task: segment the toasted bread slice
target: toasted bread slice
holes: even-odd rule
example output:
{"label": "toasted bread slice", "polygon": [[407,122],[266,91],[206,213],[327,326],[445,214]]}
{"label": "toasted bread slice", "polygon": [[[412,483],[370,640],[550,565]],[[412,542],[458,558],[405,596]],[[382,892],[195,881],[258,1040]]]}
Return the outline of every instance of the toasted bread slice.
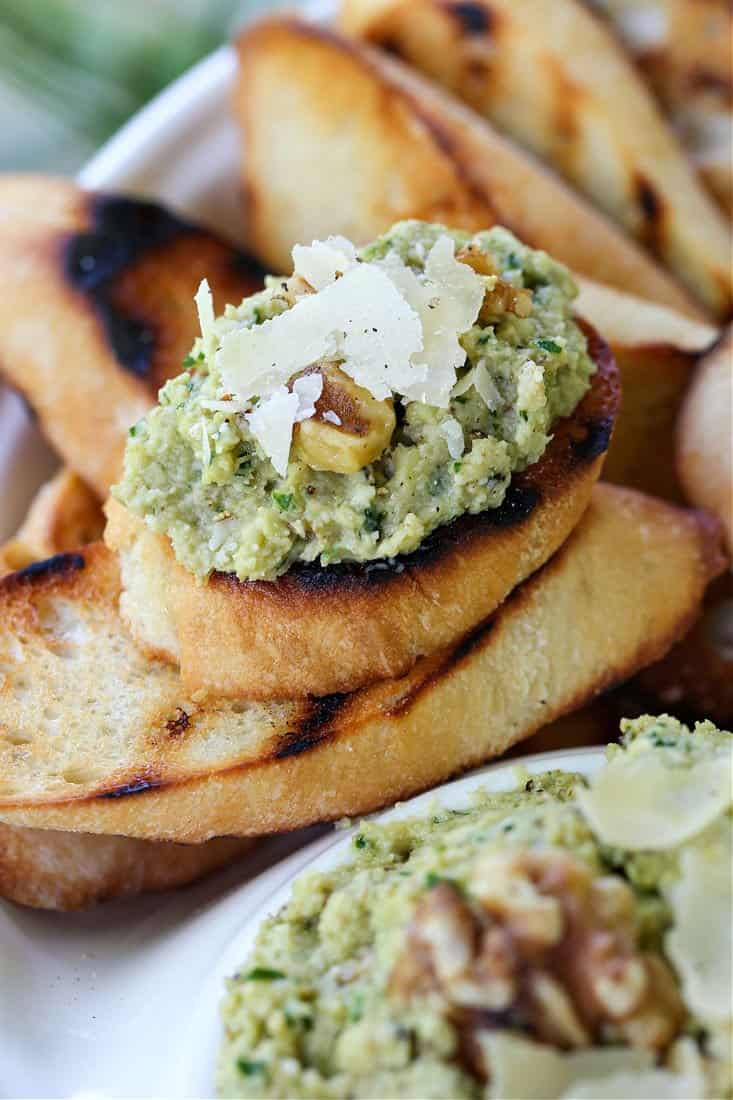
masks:
{"label": "toasted bread slice", "polygon": [[730,259],[733,248],[730,226],[699,181],[657,103],[613,33],[578,0],[475,0],[469,6],[435,0],[342,0],[342,21],[347,29],[389,49],[459,96],[496,126],[548,162],[628,232],[653,251],[715,315],[726,317],[733,307],[733,288]]}
{"label": "toasted bread slice", "polygon": [[699,314],[689,295],[637,244],[550,171],[459,102],[405,66],[379,52],[309,24],[286,18],[257,23],[239,38],[240,75],[234,105],[244,133],[246,152],[243,167],[248,213],[247,230],[253,251],[275,270],[289,270],[290,250],[296,242],[340,232],[360,243],[374,238],[399,219],[413,217],[479,230],[501,222],[534,247],[543,248],[580,273],[695,316]]}
{"label": "toasted bread slice", "polygon": [[78,476],[68,469],[62,469],[39,490],[31,503],[27,516],[15,536],[0,548],[0,575],[19,570],[33,563],[100,539],[104,529],[104,516],[99,498]]}
{"label": "toasted bread slice", "polygon": [[214,839],[205,844],[189,845],[149,841],[118,836],[108,836],[24,828],[0,824],[0,896],[20,904],[34,908],[66,911],[82,909],[104,901],[184,886],[242,856],[253,842],[234,838]]}
{"label": "toasted bread slice", "polygon": [[184,693],[176,672],[167,664],[147,660],[127,637],[118,615],[119,575],[114,555],[100,544],[0,581],[0,666],[5,677],[0,693],[0,821],[32,827],[101,832],[194,842],[220,835],[257,835],[369,811],[422,790],[499,753],[659,657],[683,634],[697,613],[707,582],[724,567],[716,521],[628,490],[598,485],[587,513],[564,547],[464,642],[419,663],[405,678],[381,683],[348,696],[274,704],[194,700]]}
{"label": "toasted bread slice", "polygon": [[719,343],[700,363],[680,416],[677,437],[677,473],[689,500],[696,505],[707,508],[721,519],[726,531],[729,551],[733,556],[733,327],[728,329]]}
{"label": "toasted bread slice", "polygon": [[84,192],[70,181],[45,177],[5,175],[0,181],[0,372],[22,393],[39,416],[42,428],[65,461],[103,497],[120,472],[126,432],[151,406],[163,381],[179,373],[199,327],[193,297],[202,278],[208,278],[219,310],[260,288],[262,276],[256,265],[237,249],[157,205],[123,197]]}
{"label": "toasted bread slice", "polygon": [[733,12],[729,0],[655,0],[650,4],[639,4],[639,0],[592,0],[610,18],[643,74],[654,88],[699,170],[701,177],[729,216],[733,216]]}
{"label": "toasted bread slice", "polygon": [[106,540],[121,556],[124,588],[122,612],[138,642],[150,652],[178,662],[185,689],[231,698],[278,699],[351,691],[380,679],[403,675],[417,660],[459,640],[490,614],[513,588],[543,564],[565,540],[582,515],[600,472],[619,402],[615,365],[606,345],[590,331],[589,349],[598,366],[588,393],[572,416],[555,424],[552,442],[539,462],[513,478],[503,506],[475,516],[465,516],[435,531],[414,554],[388,562],[335,566],[295,566],[275,582],[241,582],[234,576],[215,574],[204,585],[175,560],[170,542],[112,501]]}
{"label": "toasted bread slice", "polygon": [[604,480],[629,486],[673,501],[682,502],[684,498],[676,475],[675,456],[675,427],[683,400],[696,366],[702,356],[715,342],[719,330],[691,320],[671,310],[582,278],[575,311],[590,322],[610,345],[620,371],[623,398],[603,472]]}

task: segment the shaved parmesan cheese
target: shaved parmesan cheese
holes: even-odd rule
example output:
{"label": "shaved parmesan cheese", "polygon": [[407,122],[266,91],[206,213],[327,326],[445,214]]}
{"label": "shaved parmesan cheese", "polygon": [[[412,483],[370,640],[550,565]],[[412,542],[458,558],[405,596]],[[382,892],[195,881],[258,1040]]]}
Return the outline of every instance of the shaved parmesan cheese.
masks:
{"label": "shaved parmesan cheese", "polygon": [[197,309],[204,349],[207,354],[213,353],[216,343],[216,337],[214,329],[215,318],[212,293],[208,282],[205,278],[200,284],[194,299]]}
{"label": "shaved parmesan cheese", "polygon": [[642,1073],[622,1072],[598,1079],[579,1082],[563,1094],[562,1100],[628,1100],[632,1097],[636,1100],[698,1100],[705,1095],[703,1079],[698,1076],[683,1076],[661,1069],[653,1069]]}
{"label": "shaved parmesan cheese", "polygon": [[285,476],[287,472],[293,429],[300,407],[300,400],[297,394],[282,387],[264,399],[248,417],[251,432],[280,475]]}
{"label": "shaved parmesan cheese", "polygon": [[730,757],[709,758],[686,765],[674,766],[649,753],[637,754],[622,752],[613,757],[592,779],[590,789],[577,791],[578,803],[590,825],[603,842],[631,850],[662,850],[672,848],[697,835],[729,806],[732,799]]}
{"label": "shaved parmesan cheese", "polygon": [[465,363],[466,355],[459,342],[460,337],[470,329],[476,321],[485,293],[484,283],[468,265],[457,262],[454,254],[455,244],[448,236],[438,238],[426,259],[424,277],[420,278],[394,254],[389,255],[383,262],[386,271],[405,299],[418,315],[421,323],[423,348],[413,361],[425,366],[424,381],[416,381],[401,392],[410,399],[444,408],[448,406],[451,391],[456,382],[456,371]]}
{"label": "shaved parmesan cheese", "polygon": [[204,465],[207,466],[211,464],[211,447],[205,422],[203,419],[200,423],[200,431],[202,443],[202,456]]}
{"label": "shaved parmesan cheese", "polygon": [[313,417],[316,411],[315,406],[323,391],[323,378],[320,373],[316,372],[312,374],[303,376],[295,380],[292,389],[299,399],[299,406],[296,418],[297,422]]}
{"label": "shaved parmesan cheese", "polygon": [[502,399],[497,387],[487,368],[485,361],[481,360],[478,364],[463,377],[455,386],[452,392],[454,396],[461,396],[473,387],[487,406],[490,411],[494,411],[500,406]]}
{"label": "shaved parmesan cheese", "polygon": [[[496,1030],[479,1033],[478,1040],[481,1047],[485,1067],[490,1077],[488,1096],[497,1100],[548,1100],[561,1097],[577,1082],[597,1079],[604,1081],[612,1074],[624,1070],[633,1073],[642,1073],[653,1066],[653,1058],[648,1052],[626,1048],[591,1048],[575,1053],[564,1053],[553,1047],[529,1040],[517,1033]],[[627,1096],[637,1096],[633,1091]]]}
{"label": "shaved parmesan cheese", "polygon": [[665,950],[680,975],[686,1003],[695,1015],[706,1021],[730,1020],[733,1010],[733,966],[731,932],[733,924],[731,821],[725,818],[695,842],[684,847],[680,854],[680,877],[666,889],[665,893],[674,913],[674,924],[665,939]]}
{"label": "shaved parmesan cheese", "polygon": [[339,427],[342,423],[342,419],[335,412],[331,410],[327,410],[323,415],[323,420]]}
{"label": "shaved parmesan cheese", "polygon": [[441,433],[446,440],[451,458],[458,459],[463,455],[465,448],[463,430],[458,421],[454,417],[449,417],[439,425]]}
{"label": "shaved parmesan cheese", "polygon": [[317,291],[332,283],[357,264],[356,251],[352,243],[342,236],[331,236],[324,242],[314,241],[311,246],[296,245],[292,250],[294,274],[299,275]]}
{"label": "shaved parmesan cheese", "polygon": [[301,370],[321,360],[338,361],[345,372],[380,400],[391,396],[392,391],[402,392],[426,376],[426,369],[413,366],[410,358],[422,349],[421,322],[385,273],[375,265],[363,264],[353,268],[342,277],[316,294],[304,296],[290,309],[274,318],[252,328],[241,328],[224,336],[217,358],[225,387],[243,398],[272,392]]}

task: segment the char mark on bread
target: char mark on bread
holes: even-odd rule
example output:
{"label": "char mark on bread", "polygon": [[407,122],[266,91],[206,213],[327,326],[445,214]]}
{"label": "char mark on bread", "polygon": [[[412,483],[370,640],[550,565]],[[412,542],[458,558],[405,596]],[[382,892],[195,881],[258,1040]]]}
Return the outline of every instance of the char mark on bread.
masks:
{"label": "char mark on bread", "polygon": [[[90,194],[87,199],[88,227],[61,240],[61,262],[64,279],[77,292],[83,294],[92,306],[103,327],[109,345],[116,359],[127,372],[156,389],[155,364],[156,351],[161,340],[160,324],[140,305],[126,301],[126,294],[120,292],[120,281],[153,254],[163,256],[179,242],[194,242],[203,236],[199,228],[158,204],[114,195]],[[233,275],[254,274],[252,261],[242,252],[233,249],[228,259]]]}
{"label": "char mark on bread", "polygon": [[0,580],[0,584],[9,587],[42,583],[52,578],[65,578],[84,569],[86,563],[82,553],[61,553],[43,561],[35,562],[19,571],[11,574]]}
{"label": "char mark on bread", "polygon": [[495,15],[485,3],[464,2],[448,2],[445,6],[448,13],[454,17],[465,35],[489,34],[492,30]]}

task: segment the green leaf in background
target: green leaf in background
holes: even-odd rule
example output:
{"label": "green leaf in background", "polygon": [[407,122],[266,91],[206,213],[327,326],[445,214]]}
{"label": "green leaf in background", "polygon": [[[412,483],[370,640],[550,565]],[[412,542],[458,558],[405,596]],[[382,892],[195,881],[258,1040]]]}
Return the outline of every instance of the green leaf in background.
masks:
{"label": "green leaf in background", "polygon": [[185,70],[229,38],[234,28],[248,17],[278,6],[277,0],[0,0],[0,170],[73,171],[137,109]]}

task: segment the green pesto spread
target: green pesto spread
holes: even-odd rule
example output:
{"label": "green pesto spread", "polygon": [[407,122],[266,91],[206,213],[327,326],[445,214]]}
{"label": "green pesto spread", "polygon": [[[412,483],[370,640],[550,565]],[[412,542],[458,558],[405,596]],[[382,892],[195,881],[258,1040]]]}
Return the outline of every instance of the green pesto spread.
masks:
{"label": "green pesto spread", "polygon": [[[513,473],[537,462],[547,447],[555,421],[572,413],[586,392],[595,367],[588,353],[585,338],[571,315],[576,288],[568,271],[544,253],[527,248],[505,229],[496,227],[475,236],[415,221],[401,223],[359,253],[360,262],[378,263],[395,255],[419,274],[435,241],[448,234],[458,250],[467,246],[489,256],[502,283],[531,291],[531,316],[500,311],[479,321],[459,337],[465,360],[446,409],[395,396],[396,427],[389,445],[377,459],[354,474],[313,470],[292,450],[285,475],[279,473],[252,434],[246,411],[229,412],[220,398],[227,396],[216,359],[216,341],[238,327],[262,325],[293,307],[284,280],[270,278],[266,289],[227,310],[214,324],[214,345],[199,338],[185,364],[184,372],[161,388],[158,406],[130,431],[123,479],[113,494],[154,530],[169,537],[178,560],[201,579],[216,571],[235,574],[241,579],[274,579],[296,562],[366,562],[414,552],[429,533],[459,516],[501,506]],[[443,429],[449,419],[458,423],[463,439],[456,458]],[[481,397],[468,376],[478,366],[487,380]]]}
{"label": "green pesto spread", "polygon": [[[402,997],[396,975],[404,972],[406,952],[424,966],[426,943],[445,943],[446,933],[433,922],[429,940],[415,948],[415,927],[437,889],[474,913],[480,910],[482,874],[498,856],[569,857],[611,906],[609,924],[612,931],[627,922],[639,953],[653,952],[679,986],[667,948],[687,918],[679,908],[680,927],[675,930],[677,894],[685,861],[716,861],[722,835],[730,851],[730,809],[719,814],[703,832],[664,852],[642,847],[630,852],[609,846],[594,831],[577,801],[579,791],[592,795],[596,780],[557,771],[535,776],[519,775],[517,790],[493,795],[481,790],[455,810],[436,803],[426,815],[382,823],[364,822],[351,838],[349,862],[331,871],[306,873],[295,880],[289,903],[261,927],[252,953],[229,983],[222,1009],[224,1032],[218,1071],[218,1093],[224,1097],[395,1097],[478,1098],[495,1096],[508,1070],[498,1062],[477,1073],[465,1043],[466,1020],[490,1037],[519,1042],[526,1075],[535,1056],[552,1057],[565,1075],[590,1073],[588,1063],[563,1062],[565,1050],[535,1032],[520,1003],[508,1011],[462,1016],[431,981]],[[647,1060],[653,1089],[671,1078],[677,1092],[591,1092],[587,1095],[687,1095],[676,1076],[681,1063],[693,1061],[715,1095],[730,1095],[729,1065],[725,1062],[726,1024],[710,1020],[683,987],[674,1032],[653,1055],[606,1023],[592,1038],[591,1058],[615,1059],[626,1072]],[[661,764],[672,772],[711,759],[730,772],[731,735],[704,723],[692,733],[673,719],[645,717],[625,724],[621,748],[611,748],[612,757],[623,755],[630,768]],[[711,914],[729,938],[730,915],[707,900]],[[547,1091],[531,1091],[531,1096],[565,1095],[546,1082]],[[526,889],[522,883],[509,897],[523,904]],[[703,1085],[692,1075],[692,1096]],[[524,965],[539,965],[530,953]]]}

